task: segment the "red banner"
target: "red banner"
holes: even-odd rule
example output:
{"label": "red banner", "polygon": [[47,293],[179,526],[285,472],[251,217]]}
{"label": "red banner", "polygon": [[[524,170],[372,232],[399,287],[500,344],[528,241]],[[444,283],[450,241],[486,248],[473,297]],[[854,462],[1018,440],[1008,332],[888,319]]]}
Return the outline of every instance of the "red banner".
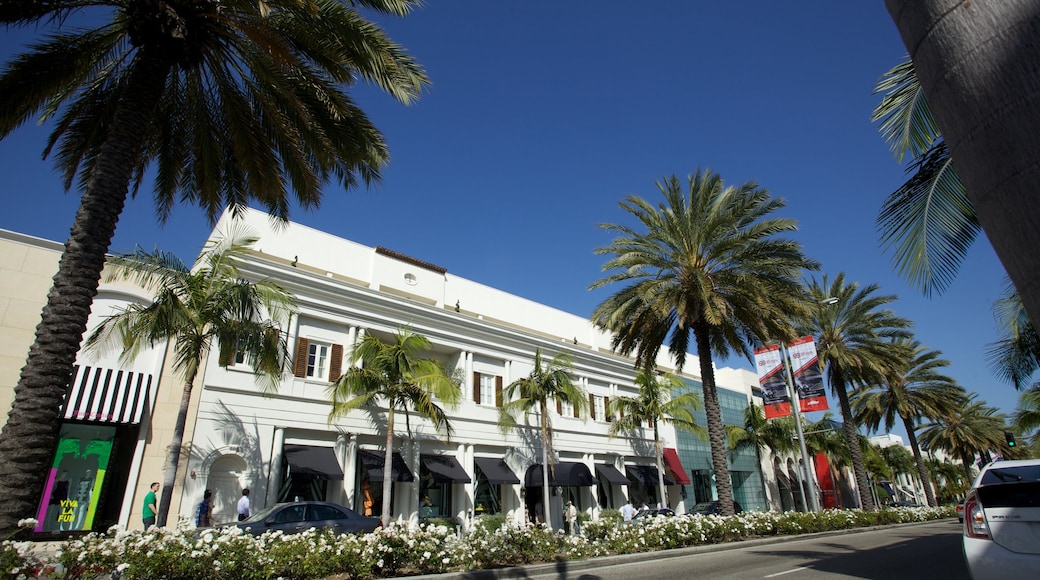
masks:
{"label": "red banner", "polygon": [[799,408],[802,413],[828,410],[829,408],[824,384],[813,337],[809,336],[797,339],[788,345],[795,383],[800,404]]}
{"label": "red banner", "polygon": [[764,416],[768,419],[786,416],[791,414],[791,406],[783,371],[783,363],[779,347],[775,345],[761,348],[755,350],[755,359],[757,371],[763,396]]}

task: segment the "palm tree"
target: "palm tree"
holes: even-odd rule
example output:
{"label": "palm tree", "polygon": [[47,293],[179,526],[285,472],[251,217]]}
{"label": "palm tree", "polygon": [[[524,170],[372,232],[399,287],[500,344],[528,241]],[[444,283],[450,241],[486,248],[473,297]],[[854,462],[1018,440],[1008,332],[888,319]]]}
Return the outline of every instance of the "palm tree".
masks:
{"label": "palm tree", "polygon": [[1031,1],[951,3],[945,0],[886,0],[886,4],[908,50],[932,111],[977,214],[978,220],[1017,289],[1032,320],[1040,320],[1040,269],[1034,249],[1040,245],[1040,212],[1035,205],[1035,152],[1040,133],[1040,118],[1033,99],[1024,99],[1021,95],[1033,95],[1040,77],[1040,70],[1026,64],[1040,61],[1040,44],[1030,41],[1040,21],[1040,14]]}
{"label": "palm tree", "polygon": [[654,371],[648,368],[639,369],[635,379],[635,384],[639,391],[636,397],[619,396],[610,399],[608,413],[615,417],[609,428],[609,434],[613,437],[623,433],[631,433],[641,430],[644,424],[649,423],[653,431],[658,477],[659,497],[663,507],[667,507],[664,479],[662,442],[660,434],[660,426],[666,423],[685,431],[703,436],[703,427],[697,425],[692,412],[701,409],[701,400],[694,391],[679,392],[687,388],[680,376],[672,374],[665,374],[659,377]]}
{"label": "palm tree", "polygon": [[845,439],[848,446],[855,475],[861,508],[872,511],[875,506],[869,490],[857,429],[850,403],[847,388],[855,383],[868,384],[882,379],[899,366],[901,360],[898,350],[892,347],[892,339],[907,337],[911,322],[882,307],[895,300],[894,296],[877,295],[877,285],[861,286],[857,283],[846,283],[844,273],[836,276],[832,283],[825,275],[822,280],[812,279],[807,287],[813,309],[804,329],[805,333],[815,333],[818,352],[831,388],[839,400]]}
{"label": "palm tree", "polygon": [[1005,428],[1004,415],[992,407],[987,406],[984,401],[977,400],[977,394],[972,393],[965,399],[964,403],[943,416],[935,418],[921,426],[921,443],[929,450],[941,450],[960,460],[962,464],[966,481],[970,482],[973,478],[971,469],[977,455],[986,455],[992,450],[1001,448],[1005,443],[1003,435]]}
{"label": "palm tree", "polygon": [[640,222],[642,232],[624,225],[604,224],[600,227],[619,233],[610,245],[596,249],[596,254],[612,254],[602,270],[615,272],[591,285],[590,290],[617,283],[626,285],[596,307],[591,318],[596,325],[613,333],[613,349],[627,355],[635,351],[637,368],[654,364],[665,341],[678,371],[682,371],[693,336],[699,363],[714,474],[723,515],[733,515],[733,502],[724,431],[713,366],[713,357],[737,353],[751,359],[751,344],[795,337],[789,321],[807,309],[799,280],[806,269],[817,269],[817,264],[802,253],[801,244],[778,236],[797,229],[796,221],[769,215],[785,206],[751,181],[737,187],[725,186],[721,177],[708,170],[699,170],[687,179],[686,188],[675,175],[656,184],[665,199],[656,207],[638,196],[630,196],[619,205]]}
{"label": "palm tree", "polygon": [[[744,409],[744,425],[725,425],[728,446],[731,459],[744,451],[753,450],[757,464],[761,465],[763,451],[768,451],[775,456],[793,452],[796,447],[794,443],[795,427],[790,417],[777,418],[770,420],[766,419],[762,408],[753,403]],[[766,483],[763,479],[763,497],[767,496],[765,489]]]}
{"label": "palm tree", "polygon": [[58,436],[58,409],[63,399],[113,234],[129,191],[138,192],[147,176],[155,175],[153,189],[160,221],[165,221],[178,201],[199,205],[212,220],[226,207],[235,212],[253,202],[284,221],[289,215],[291,194],[302,208],[318,207],[324,183],[332,177],[345,189],[376,180],[389,157],[383,137],[345,92],[359,78],[373,83],[405,105],[416,98],[428,81],[421,67],[378,28],[359,16],[358,5],[382,14],[404,15],[421,2],[412,0],[55,0],[46,2],[5,2],[0,10],[0,24],[44,30],[48,36],[8,62],[0,75],[0,139],[36,115],[55,123],[44,153],[54,152],[67,189],[78,181],[82,199],[16,390],[10,417],[0,434],[0,498],[0,531],[9,530],[34,510]]}
{"label": "palm tree", "polygon": [[181,399],[169,447],[156,523],[160,526],[166,525],[182,449],[188,409],[195,380],[215,341],[219,344],[219,360],[229,362],[240,354],[255,372],[258,384],[264,392],[276,392],[289,357],[278,322],[287,323],[295,308],[295,298],[271,280],[251,281],[240,276],[237,264],[257,238],[246,231],[232,229],[208,243],[191,269],[172,254],[157,251],[147,252],[140,249],[111,259],[113,278],[132,279],[155,290],[155,298],[150,305],[131,304],[124,310],[105,319],[88,338],[85,344],[86,350],[103,351],[114,346],[121,348],[123,361],[133,360],[142,349],[173,341],[174,369],[184,380]]}
{"label": "palm tree", "polygon": [[329,422],[362,408],[386,407],[387,424],[384,463],[381,519],[383,526],[389,525],[391,497],[393,481],[392,474],[394,438],[396,413],[400,411],[408,421],[409,411],[414,410],[418,416],[428,420],[450,440],[453,430],[444,408],[438,402],[454,410],[461,400],[461,389],[458,380],[446,371],[440,363],[434,359],[420,358],[421,354],[430,350],[431,343],[425,336],[414,333],[409,327],[402,327],[393,336],[392,343],[386,343],[369,333],[355,346],[350,356],[352,366],[329,386],[328,393],[332,407],[329,414]]}
{"label": "palm tree", "polygon": [[872,432],[876,432],[883,421],[886,431],[891,431],[898,416],[906,431],[916,465],[917,474],[924,488],[928,505],[932,507],[937,506],[932,484],[925,467],[916,433],[917,426],[922,419],[943,416],[964,400],[965,394],[953,379],[941,372],[950,362],[942,358],[940,351],[930,350],[915,340],[903,338],[895,341],[895,348],[898,353],[905,353],[906,357],[896,369],[880,384],[869,385],[853,392],[849,398],[857,423],[864,425]]}
{"label": "palm tree", "polygon": [[1040,367],[1040,336],[1026,313],[1019,295],[1010,282],[1006,280],[1006,286],[1002,296],[994,305],[995,318],[1003,336],[991,345],[987,352],[988,363],[995,374],[1013,384],[1016,389],[1021,390]]}
{"label": "palm tree", "polygon": [[549,473],[552,468],[553,446],[553,429],[549,409],[549,402],[555,400],[570,404],[579,418],[587,418],[589,401],[586,392],[574,382],[571,375],[572,361],[565,353],[558,353],[543,366],[542,350],[536,349],[534,360],[534,367],[528,376],[512,382],[503,389],[499,420],[499,426],[503,433],[527,428],[530,413],[538,413],[538,427],[542,443],[542,496],[543,514],[546,522],[551,522],[549,498]]}
{"label": "palm tree", "polygon": [[1036,446],[1040,441],[1040,407],[1040,387],[1035,387],[1021,394],[1018,407],[1013,418],[1013,425],[1014,429],[1025,436],[1030,436],[1033,440],[1031,444]]}

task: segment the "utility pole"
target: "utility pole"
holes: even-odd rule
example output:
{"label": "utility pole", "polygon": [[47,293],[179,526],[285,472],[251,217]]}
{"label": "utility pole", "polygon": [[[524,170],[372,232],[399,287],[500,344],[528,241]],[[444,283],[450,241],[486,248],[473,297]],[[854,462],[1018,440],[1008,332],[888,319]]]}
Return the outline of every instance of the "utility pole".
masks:
{"label": "utility pole", "polygon": [[793,376],[788,349],[785,343],[781,342],[780,344],[785,370],[785,376],[794,419],[796,424],[796,429],[802,460],[802,481],[806,482],[808,489],[803,491],[803,495],[808,495],[808,504],[807,509],[816,512],[820,511],[816,493],[817,488],[814,470],[810,461],[806,445],[801,421],[800,402],[797,390],[793,381]]}

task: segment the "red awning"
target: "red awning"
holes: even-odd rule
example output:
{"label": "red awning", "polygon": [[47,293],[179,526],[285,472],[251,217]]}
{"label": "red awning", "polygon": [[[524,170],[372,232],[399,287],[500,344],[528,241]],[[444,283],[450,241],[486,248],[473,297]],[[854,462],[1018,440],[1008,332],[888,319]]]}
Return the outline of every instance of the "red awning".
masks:
{"label": "red awning", "polygon": [[669,471],[671,471],[676,483],[682,485],[689,485],[691,481],[685,471],[675,448],[665,448],[663,455],[664,461]]}

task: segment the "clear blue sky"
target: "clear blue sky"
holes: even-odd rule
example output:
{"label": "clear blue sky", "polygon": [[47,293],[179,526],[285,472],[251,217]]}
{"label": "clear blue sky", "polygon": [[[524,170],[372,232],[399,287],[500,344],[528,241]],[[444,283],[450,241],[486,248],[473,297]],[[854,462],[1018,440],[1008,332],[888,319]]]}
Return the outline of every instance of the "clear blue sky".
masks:
{"label": "clear blue sky", "polygon": [[[848,2],[831,0],[714,2],[526,1],[435,1],[406,19],[379,19],[393,39],[405,45],[426,68],[434,84],[415,106],[404,107],[374,89],[361,87],[353,93],[388,139],[393,159],[379,187],[346,193],[330,186],[319,212],[294,212],[293,220],[372,246],[381,245],[445,267],[452,273],[586,317],[606,294],[586,290],[600,275],[604,258],[592,252],[611,238],[596,225],[626,219],[617,202],[632,193],[657,201],[656,181],[672,173],[684,178],[701,166],[718,171],[729,184],[752,180],[788,202],[784,214],[801,222],[796,237],[831,276],[844,271],[850,280],[880,284],[884,293],[899,295],[895,311],[915,321],[917,338],[953,362],[950,372],[965,388],[1010,413],[1018,393],[989,373],[983,353],[997,335],[990,307],[1000,291],[1004,272],[985,238],[976,243],[951,290],[927,300],[896,276],[880,248],[874,220],[884,199],[905,177],[870,120],[875,80],[906,53],[881,0]],[[65,194],[49,160],[41,160],[47,130],[30,124],[0,142],[4,197],[0,227],[64,242],[79,201],[75,191]],[[199,209],[180,205],[164,228],[156,225],[153,203],[144,190],[123,213],[112,250],[126,250],[137,244],[171,250],[190,262],[211,229]],[[12,55],[33,31],[3,32],[0,56]],[[750,362],[732,359],[719,364],[754,368]]]}

